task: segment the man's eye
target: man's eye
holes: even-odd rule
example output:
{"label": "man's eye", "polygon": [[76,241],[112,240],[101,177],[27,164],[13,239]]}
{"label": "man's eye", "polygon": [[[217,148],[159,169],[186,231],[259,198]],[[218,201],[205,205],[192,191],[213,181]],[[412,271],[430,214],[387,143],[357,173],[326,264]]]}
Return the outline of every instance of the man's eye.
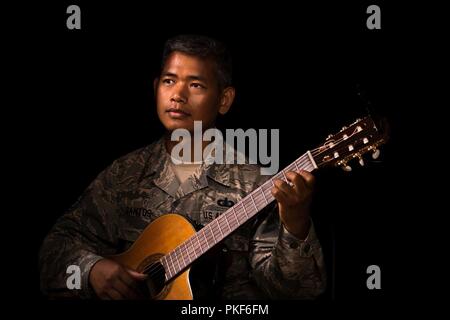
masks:
{"label": "man's eye", "polygon": [[162,83],[163,82],[165,84],[173,84],[174,82],[174,80],[172,79],[163,79]]}
{"label": "man's eye", "polygon": [[201,89],[205,88],[202,84],[198,83],[192,83],[191,86],[195,88],[203,88]]}

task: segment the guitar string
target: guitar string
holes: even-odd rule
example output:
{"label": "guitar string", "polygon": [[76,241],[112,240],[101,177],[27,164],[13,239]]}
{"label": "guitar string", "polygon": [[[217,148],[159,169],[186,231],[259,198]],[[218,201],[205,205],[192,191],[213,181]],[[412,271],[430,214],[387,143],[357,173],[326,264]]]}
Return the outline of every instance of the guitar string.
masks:
{"label": "guitar string", "polygon": [[[172,267],[177,274],[175,263],[173,261],[173,257],[177,263],[180,270],[181,270],[187,266],[187,264],[181,267],[179,255],[184,259],[185,254],[186,252],[191,263],[193,261],[189,252],[189,248],[185,249],[180,248],[184,244],[186,248],[188,246],[184,243],[177,247],[166,255],[169,256],[169,254],[172,261]],[[305,153],[286,168],[282,170],[273,177],[267,183],[270,182],[271,184],[270,189],[273,185],[272,180],[282,173],[285,178],[284,171],[290,171],[290,166],[291,168],[294,164],[298,170],[298,165],[303,165],[308,159],[308,153]],[[310,150],[311,155],[315,156],[326,151],[330,149],[326,143],[320,147]],[[333,147],[339,144],[343,141],[348,139],[358,132],[356,127],[351,135],[346,138],[342,138],[334,141],[332,140],[329,141],[328,144],[333,143]],[[241,225],[237,216],[236,215],[237,224],[231,229],[229,226],[229,230],[224,237],[222,234],[222,239],[224,238],[238,227]],[[190,247],[193,249],[193,252],[196,256],[197,249],[201,249],[201,246],[194,245]],[[215,239],[214,235],[217,235],[215,230],[213,229],[213,225],[209,229],[204,230],[210,230],[210,232]],[[247,196],[242,202],[242,209],[244,209],[244,215],[246,215],[244,204],[246,199],[248,200]],[[240,209],[236,206],[234,210],[233,208],[234,214],[239,215],[243,213],[240,211],[236,212],[236,208]],[[225,219],[228,225],[233,222],[231,220],[227,220],[225,213],[223,220]],[[217,222],[218,226],[218,230],[222,233],[219,222]],[[170,273],[170,265],[167,259],[167,265]],[[203,235],[207,241],[206,235],[206,231],[204,231]],[[145,268],[144,272],[148,271],[151,272],[150,269]],[[260,187],[263,191],[263,187],[266,183],[261,186]],[[243,218],[247,220],[248,216]],[[198,235],[194,235],[197,237],[196,240],[198,239]],[[313,168],[308,168],[312,171]],[[257,202],[260,199],[256,198]],[[308,169],[306,166],[303,170],[304,169]],[[264,198],[266,189],[264,192]],[[255,199],[252,200],[255,202]],[[250,193],[253,194],[254,192]],[[256,202],[255,205],[256,207]],[[216,242],[218,241],[213,241]],[[179,250],[179,254],[178,253]]]}
{"label": "guitar string", "polygon": [[[289,167],[295,165],[298,170],[298,165],[304,165],[309,159],[301,159],[304,157],[308,157],[308,152],[300,157],[287,167],[278,173],[261,186],[254,190],[241,201],[241,208],[244,211],[239,211],[238,205],[234,206],[232,210],[236,216],[237,225],[229,228],[229,230],[224,237],[222,233],[222,240],[242,224],[237,217],[243,214],[244,221],[246,221],[265,207],[270,202],[266,199],[269,198],[271,203],[273,201],[271,193],[266,197],[265,192],[268,191],[263,188],[269,181],[272,185],[269,187],[272,188],[273,184],[272,180],[281,173],[285,176],[284,171],[290,171]],[[171,277],[173,277],[188,265],[198,258],[198,255],[193,261],[188,247],[187,248],[186,241],[178,246],[164,257],[170,256],[174,273]],[[355,128],[353,132],[346,138],[344,137],[334,141],[331,140],[320,147],[310,150],[311,155],[315,156],[330,149],[327,144],[333,143],[333,147],[350,138],[359,131]],[[159,269],[165,269],[161,258],[158,264],[154,264],[144,269],[144,273],[152,274]],[[257,210],[249,218],[247,215],[244,204],[250,198]],[[191,262],[181,267],[179,255],[181,255],[184,261],[185,252],[188,254],[188,259]],[[218,221],[223,216],[222,220],[226,220],[228,224],[232,222],[231,220],[227,220],[227,213],[226,213],[218,218]],[[194,250],[192,251],[196,256],[197,249],[202,249],[195,244],[190,247]],[[260,199],[256,193],[259,188],[263,195],[264,200]],[[209,230],[212,235],[217,235],[212,226],[205,230]],[[176,259],[179,268],[178,272],[173,261],[172,256]],[[171,273],[169,263],[166,257],[166,263],[170,273]],[[217,227],[221,233],[220,223],[217,221]],[[203,231],[203,235],[208,242],[205,231]],[[186,250],[185,250],[180,247],[184,244],[187,249]],[[248,197],[254,193],[255,193],[255,197]],[[193,236],[198,238],[198,237],[200,232]],[[258,205],[262,205],[261,209],[258,209]],[[300,169],[308,169],[308,165],[307,167]],[[310,167],[311,171],[314,167]],[[213,246],[218,242],[214,240],[215,244]],[[210,250],[211,246],[206,250]]]}
{"label": "guitar string", "polygon": [[[193,261],[190,254],[188,250],[182,249],[181,246],[186,243],[184,243],[179,246],[166,255],[166,256],[170,255],[174,255],[177,263],[180,268],[181,264],[180,266],[180,260],[179,255],[176,251],[180,251],[180,255],[182,255],[187,252],[189,257],[190,263]],[[241,203],[241,208],[237,208],[238,204],[234,207],[238,209],[243,211],[239,211],[233,210],[235,211],[237,215],[241,216],[246,220],[248,220],[245,213],[244,204],[247,201],[251,200],[250,198],[250,194],[244,198]],[[263,187],[264,186],[270,182],[271,184],[270,188],[272,188],[273,184],[272,179],[278,175],[281,175],[281,170],[280,172],[252,192],[251,194],[255,193],[257,189],[261,189],[264,193],[264,197],[268,197],[271,198],[271,194],[267,196],[265,196],[265,194],[268,189],[264,190]],[[254,199],[255,204],[262,205],[261,209],[257,209],[257,211],[253,213],[253,215],[252,216],[258,212],[267,205],[266,200],[263,200],[256,197],[258,195],[256,195]],[[284,169],[282,170],[284,171],[289,170],[289,168],[294,166],[295,164],[297,168],[300,164],[300,167],[306,163],[307,163],[307,157],[306,159],[302,159],[298,164],[294,162]],[[232,232],[238,227],[241,225],[239,221],[239,218],[236,217],[237,223],[235,227],[234,224],[232,230],[229,230],[225,236],[223,236],[221,240],[227,236]],[[201,246],[193,245],[193,253],[195,254],[200,247]],[[207,230],[211,229],[210,231],[212,235],[217,235],[216,231],[211,226],[209,229],[205,229]],[[226,214],[222,214],[218,219],[226,220]],[[172,257],[171,256],[172,263],[172,267],[176,272],[176,267],[174,262],[173,261]],[[147,272],[153,272],[147,267],[142,271]],[[204,235],[206,239],[206,231],[204,231],[205,233]],[[186,267],[187,265],[185,264],[182,269]],[[301,159],[303,157],[300,157],[297,161]],[[304,169],[308,169],[307,165]],[[218,230],[220,225],[218,223]],[[272,198],[270,202],[274,200]],[[228,222],[232,222],[229,219]],[[181,261],[182,261],[186,259],[181,259]],[[313,169],[312,167],[309,169]],[[231,209],[230,211],[227,212],[231,212]],[[220,217],[225,217],[223,218]]]}
{"label": "guitar string", "polygon": [[[188,249],[186,250],[180,247],[184,244],[186,248],[188,246],[184,243],[183,243],[171,252],[167,254],[172,261],[172,268],[174,271],[174,275],[178,273],[189,264],[184,264],[182,268],[177,269],[174,260],[174,258],[180,268],[181,267],[180,260],[182,261],[186,259],[180,259],[179,254],[183,257],[185,256],[184,253],[187,253],[190,261],[189,265],[193,261]],[[252,217],[269,203],[269,201],[263,200],[257,193],[254,199],[255,205],[257,209],[258,210],[252,213]],[[241,208],[236,207],[238,211],[234,210],[238,216],[246,220],[248,220],[245,213],[244,204],[248,201],[250,197],[245,197],[241,203]],[[161,268],[161,265],[155,264],[144,269],[144,272],[147,272],[153,276],[154,272]],[[260,188],[266,198],[270,198],[270,202],[274,200],[271,198],[271,193],[267,196],[265,196],[266,192],[269,191],[269,188],[264,190],[265,184],[273,181],[269,180],[261,186],[254,190],[255,191]],[[227,233],[221,240],[240,226],[239,218],[236,217],[237,224],[230,230],[225,233]],[[194,250],[192,251],[196,256],[196,253],[200,247],[194,244],[193,246],[190,247]],[[212,227],[204,230],[210,230],[210,233],[217,235],[216,231]],[[166,257],[166,263],[170,274],[171,272],[169,262]],[[294,162],[286,168],[282,170],[286,170],[292,166],[293,168]],[[225,217],[221,219],[226,221],[226,213],[220,217]],[[258,209],[258,205],[261,205],[261,209]],[[196,236],[198,241],[198,235],[194,235]],[[207,250],[212,247],[211,245]],[[302,165],[303,163],[306,161],[302,161]],[[271,189],[274,183],[270,187]],[[233,222],[230,219],[229,222]],[[312,167],[309,169],[313,169]],[[219,223],[218,228],[219,230]],[[204,237],[206,233],[205,232]],[[276,175],[281,173],[281,172]]]}
{"label": "guitar string", "polygon": [[[253,197],[253,201],[257,211],[252,214],[250,218],[245,211],[244,202],[251,197],[246,196],[241,203],[241,208],[244,211],[235,211],[240,209],[236,205],[233,210],[236,215],[237,225],[229,228],[229,230],[224,237],[222,234],[222,240],[236,229],[242,224],[239,220],[238,216],[242,214],[245,221],[249,219],[254,215],[265,207],[268,203],[267,198],[265,195],[266,191],[263,187],[269,182],[272,184],[271,189],[273,185],[272,179],[286,171],[290,171],[290,169],[294,164],[298,167],[306,163],[308,159],[302,159],[305,157],[309,157],[307,153],[300,157],[265,183],[253,191],[248,195],[255,193],[255,197]],[[173,277],[190,264],[196,259],[198,258],[198,256],[193,260],[185,241],[165,256],[170,256],[172,263],[172,269],[174,270],[174,274],[170,276]],[[148,272],[149,275],[152,275],[160,269],[165,269],[161,258],[158,264],[154,264],[148,267],[143,270],[144,273]],[[317,156],[317,155],[326,151],[330,149],[329,146],[327,149],[327,143],[317,148],[310,150],[311,155]],[[346,138],[342,138],[335,141],[329,141],[328,144],[332,142],[334,147],[339,144],[343,141],[348,139],[358,132],[356,128],[351,135]],[[179,254],[181,256],[183,262],[186,252],[188,255],[188,259],[191,263],[185,264],[181,267]],[[260,199],[256,193],[257,189],[261,189],[262,193],[265,198],[264,200]],[[190,247],[194,250],[192,251],[196,256],[197,249],[202,249],[195,244]],[[212,235],[216,235],[218,236],[212,226],[204,230],[209,230]],[[172,259],[173,255],[179,267],[178,271]],[[169,273],[171,273],[170,269],[169,262],[166,257],[167,265],[168,270],[169,268]],[[227,215],[226,212],[223,216],[222,220],[227,220]],[[180,246],[184,244],[187,249],[182,249]],[[271,193],[267,197],[273,201]],[[203,234],[206,240],[206,231],[203,231]],[[193,236],[198,238],[198,237],[200,232]],[[217,222],[219,232],[220,224],[221,223]],[[259,210],[257,205],[263,205]],[[228,219],[227,223],[231,223],[232,221]],[[307,167],[300,169],[308,169],[308,165]],[[310,167],[311,171],[312,171],[313,167]],[[209,250],[212,246],[211,246],[206,250]],[[217,243],[215,240],[215,244],[213,246]],[[204,254],[202,252],[200,255]],[[324,148],[324,150],[320,150]]]}
{"label": "guitar string", "polygon": [[[250,194],[243,199],[241,203],[241,209],[237,208],[238,204],[235,206],[239,211],[233,210],[237,215],[241,216],[246,220],[250,219],[254,215],[264,208],[267,204],[273,201],[272,196],[270,191],[266,197],[266,192],[274,186],[272,180],[277,176],[282,174],[282,171],[291,170],[288,168],[296,166],[296,167],[301,166],[308,162],[307,154],[304,154],[299,158],[277,174],[255,190],[251,192],[251,194],[255,193],[255,197],[253,197],[257,211],[252,214],[252,216],[247,219],[244,207],[245,200],[250,201]],[[189,265],[193,261],[188,249],[181,249],[181,245],[185,244],[185,248],[187,246],[184,241],[184,243],[178,246],[164,257],[171,255],[172,265],[172,269],[176,272],[172,277],[187,266],[187,264],[181,267],[179,255],[183,256],[186,252],[188,255]],[[159,269],[163,268],[162,263],[162,257],[157,264],[153,264],[145,268],[144,268],[143,272],[149,274],[150,277],[156,273]],[[237,225],[232,227],[234,228],[227,233],[220,241],[223,239],[240,226],[239,218],[236,217]],[[265,200],[263,199],[254,192],[259,189],[264,193]],[[190,246],[193,248],[193,252],[195,255],[200,247],[194,244]],[[173,255],[175,258],[180,270],[177,271],[175,264],[172,259]],[[206,230],[210,230],[211,234],[217,235],[212,226]],[[314,169],[311,164],[301,169]],[[166,257],[167,265],[168,270],[169,268],[169,273],[171,273],[170,269],[169,262]],[[270,183],[271,185],[268,189],[264,190],[264,186]],[[223,217],[222,220],[226,220],[226,213],[217,218]],[[262,205],[261,209],[257,209],[259,205]],[[266,200],[267,198],[271,199],[270,202]],[[218,223],[218,229],[221,227]],[[207,250],[212,247],[211,245]],[[178,250],[180,254],[177,253]],[[182,261],[186,259],[181,259]],[[305,159],[301,158],[305,157]],[[206,233],[204,236],[206,237]]]}
{"label": "guitar string", "polygon": [[[178,270],[175,268],[175,264],[172,258],[172,269],[175,269],[173,274],[167,258],[166,257],[166,262],[164,267],[164,263],[160,260],[158,264],[153,264],[146,268],[143,272],[149,274],[150,278],[159,272],[163,272],[167,268],[169,271],[169,278],[172,278],[187,266],[189,264],[185,264],[182,268]],[[262,200],[262,196],[256,196],[254,199],[256,206],[257,207],[261,206],[261,209],[267,205],[266,201]],[[236,212],[237,215],[242,218],[245,218],[243,212],[238,209]],[[187,249],[186,251],[188,254],[188,259],[190,260],[189,265],[196,259],[193,260],[191,255]],[[199,248],[196,244],[190,247],[194,250],[192,252],[196,251],[197,252]],[[178,259],[178,254],[173,250],[172,252],[166,255],[175,254],[175,259]],[[213,229],[209,229],[211,233],[217,234]],[[261,192],[267,193],[268,189]],[[182,250],[181,254],[184,252]],[[204,230],[206,229],[201,229]],[[186,259],[181,259],[184,260]]]}

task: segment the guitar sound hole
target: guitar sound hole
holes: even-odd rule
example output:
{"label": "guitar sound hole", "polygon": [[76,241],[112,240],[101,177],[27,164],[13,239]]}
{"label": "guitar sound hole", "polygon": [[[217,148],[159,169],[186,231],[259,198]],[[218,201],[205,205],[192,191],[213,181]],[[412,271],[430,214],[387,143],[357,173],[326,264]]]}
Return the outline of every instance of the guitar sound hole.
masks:
{"label": "guitar sound hole", "polygon": [[145,273],[149,276],[145,282],[146,286],[145,290],[150,299],[154,299],[162,292],[165,287],[165,271],[163,265],[159,262],[154,262],[145,267]]}

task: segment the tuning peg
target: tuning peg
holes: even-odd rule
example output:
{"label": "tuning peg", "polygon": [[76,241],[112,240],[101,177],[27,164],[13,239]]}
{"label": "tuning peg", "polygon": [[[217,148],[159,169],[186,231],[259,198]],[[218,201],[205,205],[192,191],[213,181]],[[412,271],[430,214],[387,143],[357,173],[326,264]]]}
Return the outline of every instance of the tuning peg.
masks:
{"label": "tuning peg", "polygon": [[347,172],[353,171],[352,170],[351,166],[347,165],[348,164],[343,164],[342,167],[343,170]]}
{"label": "tuning peg", "polygon": [[380,150],[378,149],[374,149],[374,151],[372,155],[373,160],[374,159],[377,159],[378,158],[380,154]]}
{"label": "tuning peg", "polygon": [[364,160],[360,155],[359,158],[359,163],[362,167],[363,166],[365,165]]}

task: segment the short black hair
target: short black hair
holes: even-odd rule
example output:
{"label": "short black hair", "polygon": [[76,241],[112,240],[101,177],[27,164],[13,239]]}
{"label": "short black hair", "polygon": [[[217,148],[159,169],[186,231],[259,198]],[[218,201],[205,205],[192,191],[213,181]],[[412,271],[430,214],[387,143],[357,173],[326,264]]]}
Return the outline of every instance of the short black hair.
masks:
{"label": "short black hair", "polygon": [[164,46],[161,68],[163,68],[169,55],[175,51],[198,57],[211,59],[215,63],[217,67],[219,87],[221,88],[225,88],[232,85],[232,61],[230,52],[222,42],[206,36],[200,35],[179,35],[167,40]]}

